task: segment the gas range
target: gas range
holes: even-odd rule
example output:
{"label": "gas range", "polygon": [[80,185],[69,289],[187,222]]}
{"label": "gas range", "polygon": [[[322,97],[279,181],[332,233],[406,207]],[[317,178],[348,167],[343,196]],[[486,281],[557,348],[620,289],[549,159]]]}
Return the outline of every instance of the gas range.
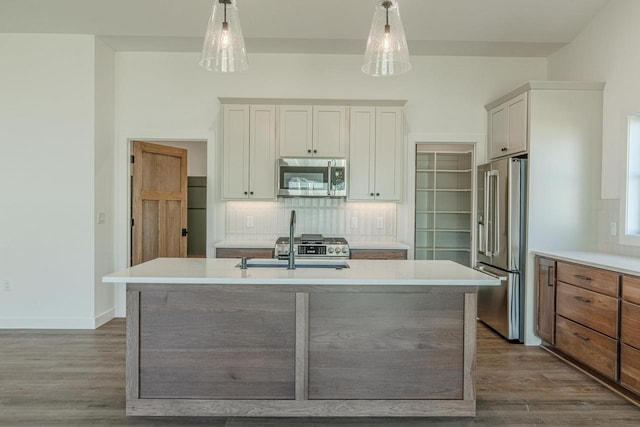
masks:
{"label": "gas range", "polygon": [[[350,252],[348,243],[345,238],[337,237],[325,237],[320,234],[304,234],[294,238],[294,248],[296,258],[321,258],[325,257],[332,258],[349,258]],[[288,258],[289,252],[289,237],[279,237],[276,242],[274,254],[276,258]]]}

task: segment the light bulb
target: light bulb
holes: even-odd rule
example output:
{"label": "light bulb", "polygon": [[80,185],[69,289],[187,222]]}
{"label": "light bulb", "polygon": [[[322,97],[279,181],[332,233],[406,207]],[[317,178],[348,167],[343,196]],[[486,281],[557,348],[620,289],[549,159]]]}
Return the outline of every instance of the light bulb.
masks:
{"label": "light bulb", "polygon": [[224,21],[222,25],[221,38],[221,46],[226,49],[229,45],[230,40],[228,26],[228,22]]}

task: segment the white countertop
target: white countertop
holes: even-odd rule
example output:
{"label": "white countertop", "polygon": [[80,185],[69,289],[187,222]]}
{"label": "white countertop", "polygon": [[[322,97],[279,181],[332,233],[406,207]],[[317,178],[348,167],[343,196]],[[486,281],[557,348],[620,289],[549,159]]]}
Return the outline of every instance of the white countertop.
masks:
{"label": "white countertop", "polygon": [[625,274],[640,275],[640,258],[616,255],[612,254],[596,252],[578,251],[533,251],[534,254],[544,256],[558,260],[578,263],[599,268],[613,270]]}
{"label": "white countertop", "polygon": [[426,286],[498,286],[500,281],[483,273],[450,261],[360,260],[346,260],[351,268],[338,270],[329,268],[300,268],[293,270],[282,268],[251,268],[244,270],[237,267],[239,259],[187,258],[159,258],[103,277],[103,283],[173,283],[196,284],[262,284],[285,285],[315,285]]}

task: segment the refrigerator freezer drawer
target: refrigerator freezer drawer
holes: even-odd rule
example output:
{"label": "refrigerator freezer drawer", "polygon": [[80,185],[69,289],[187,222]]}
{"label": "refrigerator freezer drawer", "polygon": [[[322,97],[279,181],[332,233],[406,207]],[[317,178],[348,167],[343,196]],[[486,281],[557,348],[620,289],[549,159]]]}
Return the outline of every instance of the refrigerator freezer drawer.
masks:
{"label": "refrigerator freezer drawer", "polygon": [[484,323],[509,340],[522,340],[521,329],[522,318],[520,310],[520,277],[519,273],[508,272],[487,266],[481,265],[475,268],[500,279],[501,283],[500,286],[482,287],[478,290],[478,318]]}

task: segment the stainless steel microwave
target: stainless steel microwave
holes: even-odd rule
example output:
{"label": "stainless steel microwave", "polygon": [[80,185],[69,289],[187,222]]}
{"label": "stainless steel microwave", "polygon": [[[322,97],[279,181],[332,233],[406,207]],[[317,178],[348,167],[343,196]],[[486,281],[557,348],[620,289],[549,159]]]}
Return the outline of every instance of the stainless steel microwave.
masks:
{"label": "stainless steel microwave", "polygon": [[278,195],[285,197],[347,197],[347,159],[309,158],[280,158],[278,166]]}

